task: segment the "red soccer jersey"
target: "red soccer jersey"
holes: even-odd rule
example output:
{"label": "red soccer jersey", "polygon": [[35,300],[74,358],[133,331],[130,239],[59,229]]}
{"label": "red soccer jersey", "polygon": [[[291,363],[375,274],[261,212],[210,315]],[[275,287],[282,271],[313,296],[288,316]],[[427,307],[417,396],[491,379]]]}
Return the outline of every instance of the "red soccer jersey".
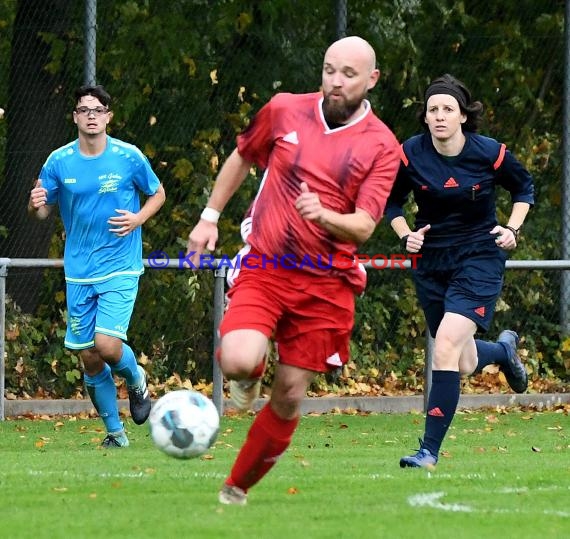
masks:
{"label": "red soccer jersey", "polygon": [[399,144],[392,132],[372,111],[368,102],[366,112],[353,122],[334,129],[329,129],[322,112],[322,93],[305,94],[278,94],[257,113],[246,130],[237,139],[239,154],[265,171],[260,188],[250,210],[251,230],[246,240],[257,252],[273,257],[294,256],[298,262],[310,258],[315,264],[300,264],[303,270],[319,273],[325,272],[344,276],[357,291],[363,291],[366,282],[365,273],[357,267],[342,269],[326,267],[336,252],[356,253],[356,244],[339,239],[317,224],[303,219],[295,208],[295,201],[300,193],[300,183],[306,182],[310,191],[318,193],[322,206],[342,214],[353,213],[356,207],[367,212],[376,222],[380,221],[399,166]]}

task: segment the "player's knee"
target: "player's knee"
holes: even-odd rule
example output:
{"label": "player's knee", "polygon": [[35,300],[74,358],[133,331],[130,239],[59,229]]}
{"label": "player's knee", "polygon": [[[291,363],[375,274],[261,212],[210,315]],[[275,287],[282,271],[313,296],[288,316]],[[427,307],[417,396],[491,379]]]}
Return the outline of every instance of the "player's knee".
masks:
{"label": "player's knee", "polygon": [[271,394],[272,407],[279,416],[285,419],[290,419],[299,416],[301,404],[306,394],[305,387],[301,384],[296,385],[285,385],[274,387]]}
{"label": "player's knee", "polygon": [[122,355],[122,342],[120,339],[100,334],[97,334],[95,338],[95,349],[103,360],[108,363],[115,363],[119,361]]}
{"label": "player's knee", "polygon": [[104,366],[104,363],[100,356],[97,352],[95,348],[91,348],[78,351],[81,360],[83,369],[85,373],[90,376],[94,376],[100,372],[101,372]]}
{"label": "player's knee", "polygon": [[227,378],[237,380],[250,378],[258,363],[255,351],[244,347],[241,349],[226,350],[222,348],[219,355],[219,362],[222,371]]}
{"label": "player's knee", "polygon": [[259,367],[264,360],[267,349],[267,343],[265,338],[260,338],[256,333],[253,338],[246,338],[252,336],[245,333],[238,334],[235,332],[222,338],[220,346],[217,352],[217,357],[222,371],[227,378],[236,380],[252,378],[258,376]]}

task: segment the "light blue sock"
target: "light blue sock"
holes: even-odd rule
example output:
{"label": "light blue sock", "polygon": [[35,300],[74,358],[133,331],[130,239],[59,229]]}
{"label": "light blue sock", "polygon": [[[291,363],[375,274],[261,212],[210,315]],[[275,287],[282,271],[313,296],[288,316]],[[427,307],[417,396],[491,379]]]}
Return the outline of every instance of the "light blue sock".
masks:
{"label": "light blue sock", "polygon": [[92,402],[105,425],[107,432],[118,432],[123,430],[123,426],[120,420],[117,402],[117,393],[111,370],[106,363],[104,368],[101,372],[94,376],[84,375],[84,382],[87,390]]}
{"label": "light blue sock", "polygon": [[140,380],[140,375],[136,359],[133,351],[127,343],[123,343],[122,348],[122,354],[121,358],[117,364],[111,366],[112,372],[117,375],[125,379],[128,386],[136,386]]}

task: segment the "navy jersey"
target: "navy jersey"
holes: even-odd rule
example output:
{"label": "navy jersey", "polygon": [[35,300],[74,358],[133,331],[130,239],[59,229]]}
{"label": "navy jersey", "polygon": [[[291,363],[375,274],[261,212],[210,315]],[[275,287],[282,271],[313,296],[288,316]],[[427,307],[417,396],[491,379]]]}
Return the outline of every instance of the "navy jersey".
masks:
{"label": "navy jersey", "polygon": [[431,227],[425,236],[424,247],[446,247],[463,245],[467,242],[488,241],[490,230],[498,224],[496,214],[496,185],[500,186],[510,192],[512,201],[534,204],[534,187],[532,177],[519,161],[502,144],[491,138],[466,131],[464,147],[459,155],[452,157],[443,156],[435,150],[430,133],[419,134],[407,140],[402,146],[401,163],[397,178],[387,203],[386,216],[390,221],[403,214],[403,207],[412,191],[418,208],[415,221],[416,230],[430,223]]}

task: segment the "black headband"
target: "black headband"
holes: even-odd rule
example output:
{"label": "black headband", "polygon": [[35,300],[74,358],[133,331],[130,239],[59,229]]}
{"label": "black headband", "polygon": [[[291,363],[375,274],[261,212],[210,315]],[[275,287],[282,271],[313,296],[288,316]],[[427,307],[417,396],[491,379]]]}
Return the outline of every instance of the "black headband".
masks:
{"label": "black headband", "polygon": [[437,94],[445,94],[449,95],[453,97],[457,100],[459,104],[462,109],[466,109],[467,105],[466,95],[461,90],[461,89],[453,85],[443,82],[438,82],[428,87],[425,93],[424,103],[427,107],[427,102],[430,97]]}

